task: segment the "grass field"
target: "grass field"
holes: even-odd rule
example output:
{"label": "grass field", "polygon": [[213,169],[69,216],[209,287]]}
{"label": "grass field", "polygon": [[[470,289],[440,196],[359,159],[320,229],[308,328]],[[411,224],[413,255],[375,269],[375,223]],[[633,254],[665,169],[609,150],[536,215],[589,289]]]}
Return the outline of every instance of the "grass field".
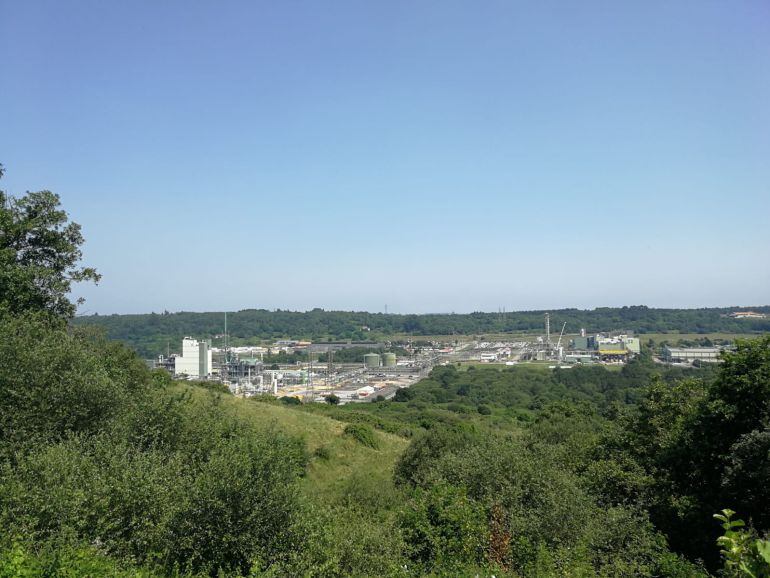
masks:
{"label": "grass field", "polygon": [[649,340],[653,340],[656,344],[665,341],[672,343],[680,340],[691,341],[707,338],[711,340],[722,340],[733,341],[736,339],[749,339],[758,337],[758,334],[746,333],[705,333],[701,334],[697,333],[647,333],[637,335],[644,344]]}
{"label": "grass field", "polygon": [[[446,335],[412,336],[402,334],[393,336],[391,340],[407,340],[411,337],[415,341],[427,341],[450,342],[457,341],[461,343],[478,340],[483,337],[484,341],[534,341],[543,334],[539,332],[531,332],[529,333],[492,333],[481,335]],[[657,343],[664,341],[672,342],[678,340],[694,340],[704,338],[733,341],[737,339],[744,339],[755,338],[760,334],[752,333],[682,333],[673,332],[669,333],[640,333],[636,335],[644,342],[651,339]],[[573,333],[565,333],[562,340],[567,343],[579,334]],[[551,335],[554,340],[558,339],[558,332]]]}

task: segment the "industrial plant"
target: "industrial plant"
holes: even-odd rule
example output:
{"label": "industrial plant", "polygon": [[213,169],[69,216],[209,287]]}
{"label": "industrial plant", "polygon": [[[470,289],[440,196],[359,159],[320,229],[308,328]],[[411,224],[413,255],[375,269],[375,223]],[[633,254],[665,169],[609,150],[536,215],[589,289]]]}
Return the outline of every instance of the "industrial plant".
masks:
{"label": "industrial plant", "polygon": [[[282,339],[268,345],[231,346],[226,333],[217,337],[224,338],[224,344],[215,348],[210,340],[183,337],[180,352],[157,356],[154,366],[166,370],[178,379],[222,381],[234,394],[245,396],[264,395],[296,398],[301,401],[323,401],[329,398],[342,403],[360,402],[393,397],[399,388],[407,387],[426,376],[435,365],[452,363],[541,364],[551,368],[567,368],[589,364],[624,364],[641,352],[640,339],[628,330],[590,334],[583,328],[573,335],[566,334],[566,322],[561,322],[558,332],[551,332],[551,314],[545,313],[542,335],[526,335],[511,341],[497,341],[478,339],[461,342],[436,342],[416,348],[410,342],[397,350],[409,355],[398,356],[389,343],[361,342],[322,342]],[[719,362],[722,349],[717,347],[684,348],[664,346],[656,360],[662,363],[692,364]]]}

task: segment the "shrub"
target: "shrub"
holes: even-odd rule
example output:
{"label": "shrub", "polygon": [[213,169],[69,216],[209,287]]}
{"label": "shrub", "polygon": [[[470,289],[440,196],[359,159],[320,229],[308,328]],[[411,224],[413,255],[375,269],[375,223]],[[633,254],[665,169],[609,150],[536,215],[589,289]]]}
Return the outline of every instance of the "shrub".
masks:
{"label": "shrub", "polygon": [[423,491],[418,489],[400,517],[400,523],[405,542],[409,545],[409,555],[413,563],[418,564],[424,574],[430,573],[451,575],[464,573],[461,570],[469,565],[477,565],[485,563],[485,551],[489,542],[486,515],[483,507],[468,499],[464,491],[445,484],[438,484]]}
{"label": "shrub", "polygon": [[374,449],[379,449],[379,443],[373,430],[370,426],[363,424],[351,423],[346,426],[343,433],[346,437],[350,437],[365,446]]}
{"label": "shrub", "polygon": [[396,391],[392,401],[399,402],[406,402],[412,400],[416,395],[415,391],[409,388],[401,388]]}
{"label": "shrub", "polygon": [[130,404],[131,396],[148,387],[150,375],[143,363],[124,346],[107,343],[69,332],[64,327],[42,315],[27,314],[17,318],[0,316],[0,364],[0,454],[41,443],[57,441],[76,433],[94,433],[104,428]]}

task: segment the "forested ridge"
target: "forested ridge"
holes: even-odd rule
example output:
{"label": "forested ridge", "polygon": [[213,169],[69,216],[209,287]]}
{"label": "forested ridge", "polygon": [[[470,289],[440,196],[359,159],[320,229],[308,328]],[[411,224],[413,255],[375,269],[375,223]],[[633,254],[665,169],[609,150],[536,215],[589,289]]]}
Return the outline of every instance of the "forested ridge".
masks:
{"label": "forested ridge", "polygon": [[768,578],[770,568],[770,334],[737,342],[718,367],[682,369],[658,366],[644,354],[617,373],[600,366],[552,371],[546,368],[442,366],[392,400],[340,407],[324,404],[298,404],[296,398],[235,398],[220,383],[178,384],[162,371],[151,371],[132,348],[71,323],[70,281],[99,278],[95,271],[79,267],[81,238],[50,192],[0,200],[0,560],[0,577],[166,577],[349,576],[668,577],[719,576]]}
{"label": "forested ridge", "polygon": [[[228,332],[236,344],[257,343],[262,340],[285,338],[319,340],[366,340],[392,337],[396,335],[428,336],[433,335],[475,335],[543,331],[544,311],[493,313],[403,315],[378,313],[313,310],[304,312],[256,309],[228,312]],[[659,309],[644,306],[629,306],[616,308],[599,308],[591,310],[565,309],[550,311],[553,323],[566,323],[569,331],[575,332],[584,327],[589,333],[630,329],[639,333],[758,333],[770,331],[770,319],[736,319],[728,315],[733,311],[750,309],[770,316],[770,306],[746,308]],[[75,325],[94,325],[104,329],[109,337],[127,343],[145,357],[150,357],[166,350],[169,341],[174,345],[184,336],[210,337],[224,333],[224,312],[163,312],[132,315],[84,315],[72,320]]]}

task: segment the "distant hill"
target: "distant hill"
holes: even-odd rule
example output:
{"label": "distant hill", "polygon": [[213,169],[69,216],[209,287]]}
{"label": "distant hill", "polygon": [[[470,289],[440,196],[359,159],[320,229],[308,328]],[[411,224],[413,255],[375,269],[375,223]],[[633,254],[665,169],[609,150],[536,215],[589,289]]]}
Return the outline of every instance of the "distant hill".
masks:
{"label": "distant hill", "polygon": [[[475,335],[542,331],[545,311],[524,311],[500,313],[478,312],[467,314],[387,314],[379,313],[314,310],[303,312],[279,310],[248,309],[228,314],[228,332],[234,344],[244,344],[283,338],[318,340],[365,340],[390,338],[408,335],[416,337],[439,335]],[[591,310],[567,309],[551,310],[552,331],[557,331],[565,321],[569,332],[577,332],[581,327],[590,332],[630,330],[640,333],[758,333],[770,331],[770,306],[754,306],[746,308],[657,309],[644,306],[629,306],[616,308],[598,308]],[[212,338],[224,332],[224,312],[166,312],[132,315],[80,316],[73,323],[80,326],[101,326],[110,338],[125,342],[147,358],[165,351],[168,345],[175,350],[183,336],[188,335],[204,338]],[[750,310],[768,315],[763,319],[737,319],[728,315],[733,311]]]}

